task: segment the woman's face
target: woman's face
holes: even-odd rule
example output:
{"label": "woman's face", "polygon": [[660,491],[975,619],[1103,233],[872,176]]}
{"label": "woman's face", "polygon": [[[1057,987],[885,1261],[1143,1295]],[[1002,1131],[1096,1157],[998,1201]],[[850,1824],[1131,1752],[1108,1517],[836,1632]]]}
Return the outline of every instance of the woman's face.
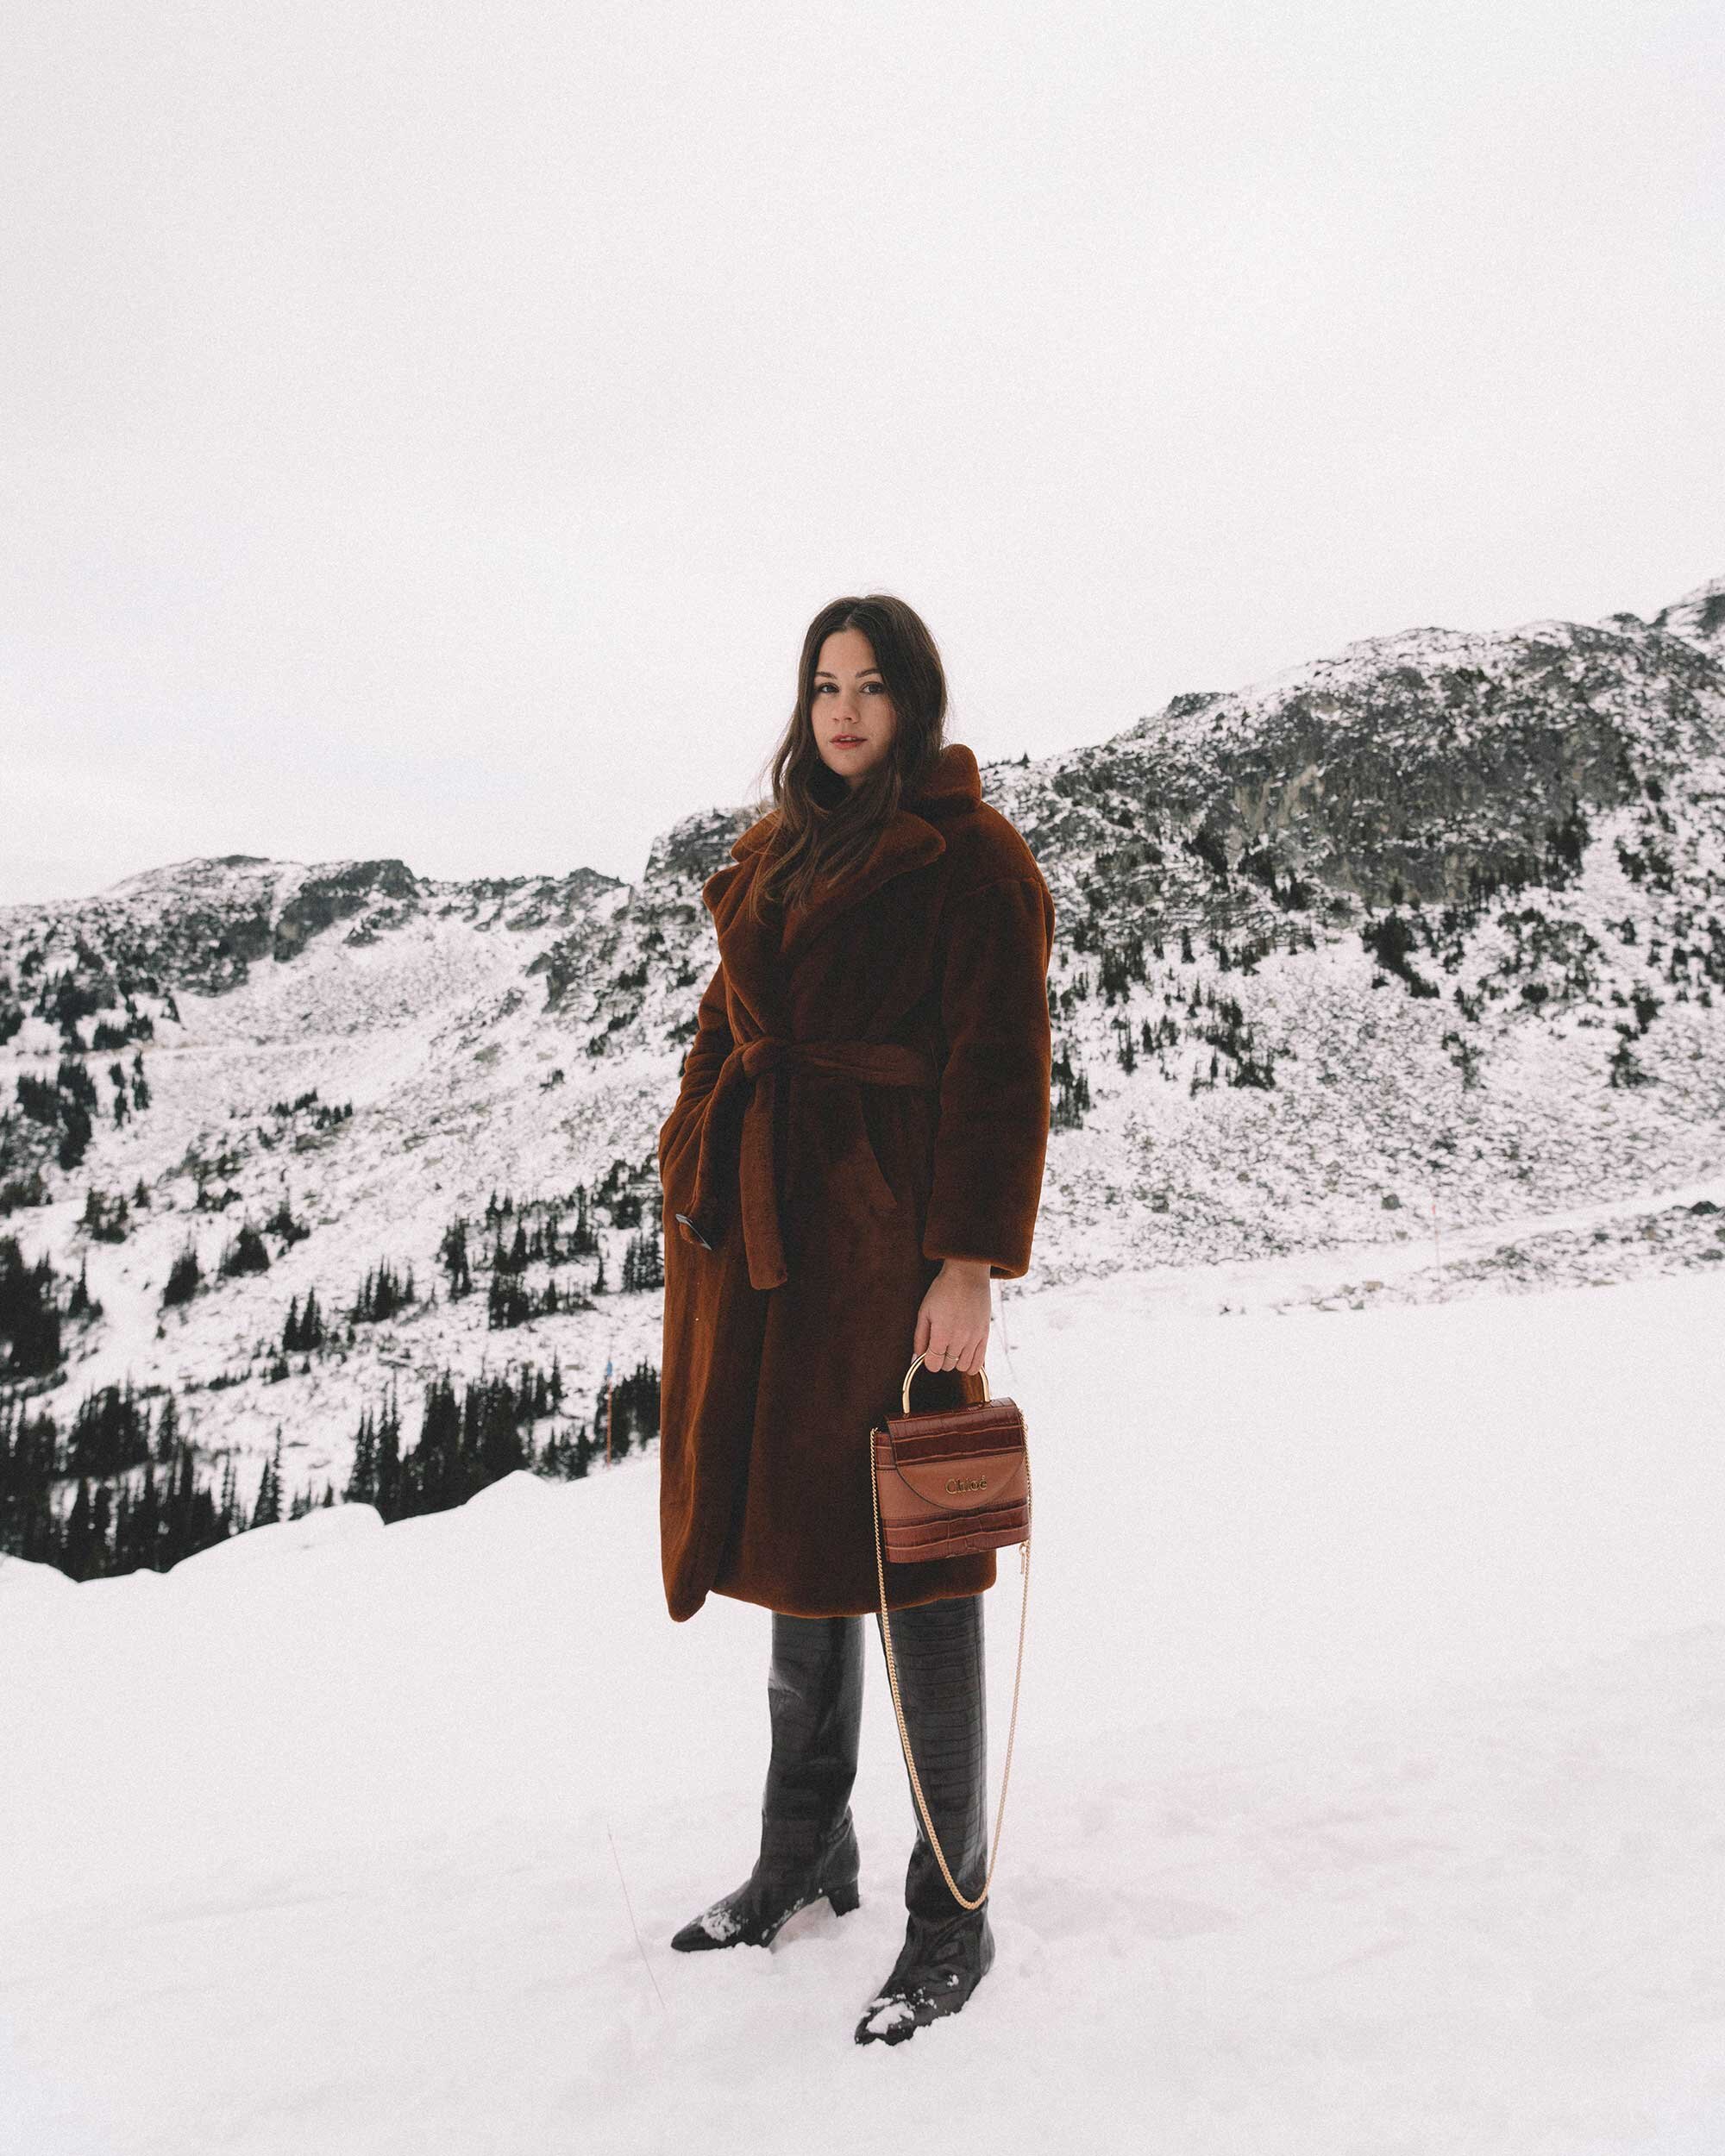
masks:
{"label": "woman's face", "polygon": [[819,652],[812,688],[811,721],[819,751],[825,763],[853,786],[887,755],[896,729],[896,712],[876,666],[872,643],[860,630],[851,628],[836,631],[825,638]]}

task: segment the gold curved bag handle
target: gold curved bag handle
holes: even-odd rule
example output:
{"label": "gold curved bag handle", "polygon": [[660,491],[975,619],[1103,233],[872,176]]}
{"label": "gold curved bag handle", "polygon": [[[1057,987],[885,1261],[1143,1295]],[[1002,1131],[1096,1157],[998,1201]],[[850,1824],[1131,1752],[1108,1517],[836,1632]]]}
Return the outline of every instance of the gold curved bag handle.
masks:
{"label": "gold curved bag handle", "polygon": [[[913,1378],[918,1367],[924,1364],[925,1354],[919,1353],[913,1357],[904,1379],[901,1399],[902,1411],[907,1414],[910,1410],[910,1395]],[[991,1398],[984,1365],[975,1373],[957,1372],[961,1377],[974,1374],[981,1379],[982,1388],[982,1402],[971,1404],[985,1404]]]}

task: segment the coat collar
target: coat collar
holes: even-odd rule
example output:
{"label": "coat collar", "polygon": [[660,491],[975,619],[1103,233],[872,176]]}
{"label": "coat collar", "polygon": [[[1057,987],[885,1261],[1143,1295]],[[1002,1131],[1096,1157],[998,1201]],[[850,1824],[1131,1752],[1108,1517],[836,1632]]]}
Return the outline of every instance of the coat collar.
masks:
{"label": "coat collar", "polygon": [[781,939],[773,924],[752,920],[746,902],[760,857],[776,829],[777,811],[769,812],[741,833],[729,849],[738,868],[717,870],[703,885],[702,900],[713,915],[729,982],[766,1033],[782,1030],[775,975],[839,917],[898,875],[932,862],[946,849],[940,823],[980,805],[982,798],[979,768],[970,747],[956,742],[944,746],[931,777],[896,810],[882,828],[875,846],[862,863],[789,919]]}

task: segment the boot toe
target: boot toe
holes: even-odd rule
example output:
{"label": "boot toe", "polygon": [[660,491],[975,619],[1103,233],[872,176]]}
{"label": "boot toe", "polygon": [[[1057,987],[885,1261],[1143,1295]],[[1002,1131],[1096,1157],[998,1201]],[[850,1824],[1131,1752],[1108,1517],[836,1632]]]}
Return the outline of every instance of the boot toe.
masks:
{"label": "boot toe", "polygon": [[936,1923],[912,1916],[901,1952],[885,1984],[870,2002],[855,2031],[856,2042],[903,2042],[928,2023],[961,2011],[995,1959],[993,1931],[985,1912]]}
{"label": "boot toe", "polygon": [[713,1904],[686,1924],[673,1936],[671,1946],[679,1952],[699,1952],[725,1947],[740,1942],[747,1928],[743,1913],[737,1908],[734,1897],[726,1897]]}
{"label": "boot toe", "polygon": [[891,2045],[908,2040],[919,2028],[962,2009],[975,1985],[966,1984],[957,1972],[950,1971],[907,1990],[887,1991],[873,1999],[854,2033],[858,2045],[878,2041]]}

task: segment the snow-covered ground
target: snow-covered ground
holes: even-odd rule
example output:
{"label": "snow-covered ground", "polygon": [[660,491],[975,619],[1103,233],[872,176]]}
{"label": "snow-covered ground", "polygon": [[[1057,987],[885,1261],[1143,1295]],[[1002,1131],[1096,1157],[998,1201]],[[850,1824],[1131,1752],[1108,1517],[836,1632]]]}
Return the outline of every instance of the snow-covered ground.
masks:
{"label": "snow-covered ground", "polygon": [[[877,1647],[872,1649],[856,1812],[865,1853],[861,1911],[799,1916],[771,1950],[675,1957],[670,1931],[751,1862],[767,1737],[765,1612],[716,1600],[685,1627],[663,1613],[651,1457],[572,1486],[511,1477],[458,1512],[383,1526],[349,1507],[244,1536],[175,1570],[88,1584],[0,1561],[0,2148],[22,2155],[553,2156],[555,2152],[1157,2148],[1175,2156],[1716,2156],[1725,2142],[1725,1266],[1613,1285],[1353,1311],[1287,1307],[1289,1261],[1218,1315],[1217,1282],[1119,1275],[1006,1299],[989,1376],[1026,1407],[1035,1455],[1036,1536],[1024,1703],[994,1911],[1000,1959],[965,2014],[896,2050],[851,2045],[852,2021],[896,1952],[913,1816]],[[1009,1560],[988,1606],[998,1789],[1019,1583]]]}

